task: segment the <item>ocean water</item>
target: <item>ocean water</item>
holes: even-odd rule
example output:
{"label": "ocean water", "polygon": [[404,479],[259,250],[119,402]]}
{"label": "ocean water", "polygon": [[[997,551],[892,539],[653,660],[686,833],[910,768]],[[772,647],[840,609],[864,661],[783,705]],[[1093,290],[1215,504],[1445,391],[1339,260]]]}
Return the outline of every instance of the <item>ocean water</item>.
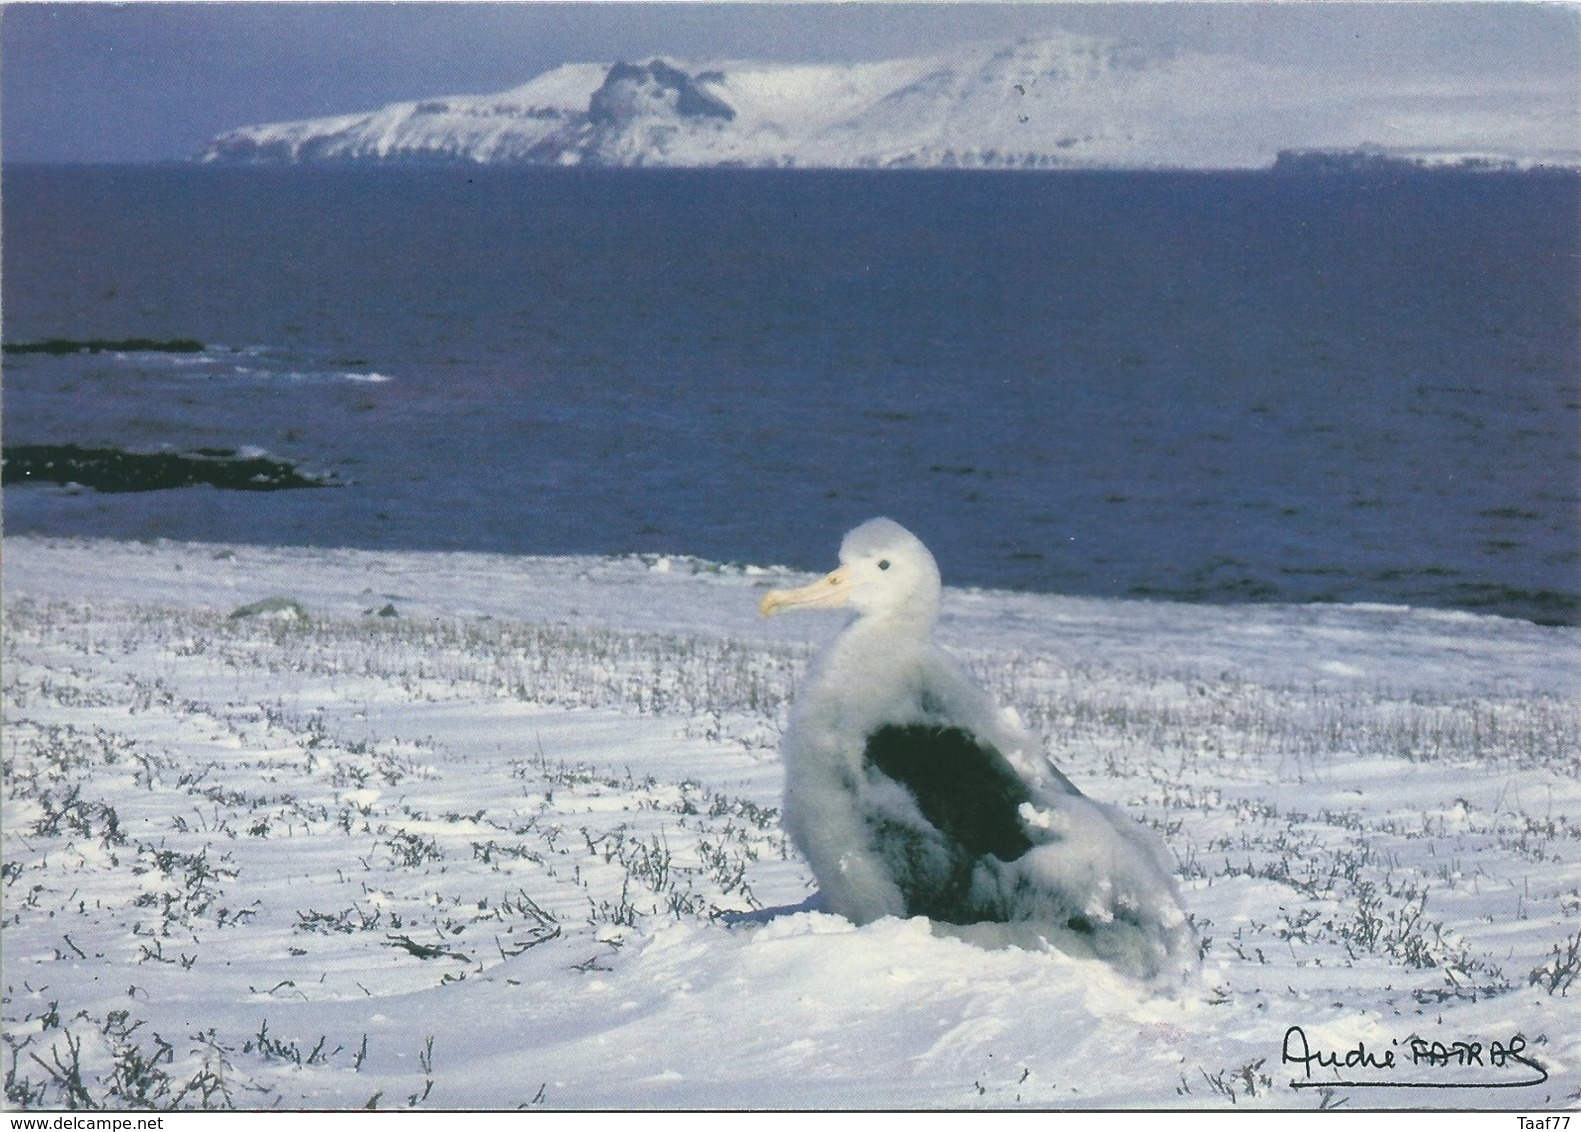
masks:
{"label": "ocean water", "polygon": [[11,345],[57,339],[196,339],[200,352],[7,353],[3,369],[5,450],[70,443],[138,452],[236,450],[332,477],[336,487],[258,492],[199,487],[113,494],[49,484],[6,487],[5,531],[525,553],[647,552],[827,569],[844,530],[877,513],[905,522],[932,547],[949,584],[1213,602],[1376,601],[1474,610],[1561,624],[1581,622],[1581,179],[1569,174],[832,173],[732,171],[12,167],[3,184],[3,337]]}

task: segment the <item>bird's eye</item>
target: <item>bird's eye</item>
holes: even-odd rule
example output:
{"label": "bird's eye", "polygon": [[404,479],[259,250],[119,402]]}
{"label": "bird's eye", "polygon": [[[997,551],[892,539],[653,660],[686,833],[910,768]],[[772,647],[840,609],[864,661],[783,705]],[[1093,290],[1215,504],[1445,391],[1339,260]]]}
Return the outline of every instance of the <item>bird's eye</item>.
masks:
{"label": "bird's eye", "polygon": [[888,570],[890,566],[890,562],[886,559],[878,561],[877,565],[880,570]]}

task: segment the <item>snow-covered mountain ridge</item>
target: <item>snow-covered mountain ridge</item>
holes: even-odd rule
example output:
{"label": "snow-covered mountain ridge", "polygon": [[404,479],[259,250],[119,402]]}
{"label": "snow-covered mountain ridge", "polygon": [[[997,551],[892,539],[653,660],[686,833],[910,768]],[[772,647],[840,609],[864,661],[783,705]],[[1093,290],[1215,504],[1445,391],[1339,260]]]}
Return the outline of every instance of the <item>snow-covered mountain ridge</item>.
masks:
{"label": "snow-covered mountain ridge", "polygon": [[507,92],[395,103],[371,112],[243,127],[216,136],[198,158],[209,163],[401,162],[603,166],[875,168],[1256,168],[1269,166],[1285,150],[1390,153],[1416,164],[1469,163],[1480,167],[1581,166],[1581,116],[1564,93],[1517,80],[1494,87],[1335,79],[1222,54],[1153,51],[1089,37],[1058,33],[1008,44],[970,45],[939,55],[862,63],[805,65],[740,61],[688,64],[672,60],[563,65]]}

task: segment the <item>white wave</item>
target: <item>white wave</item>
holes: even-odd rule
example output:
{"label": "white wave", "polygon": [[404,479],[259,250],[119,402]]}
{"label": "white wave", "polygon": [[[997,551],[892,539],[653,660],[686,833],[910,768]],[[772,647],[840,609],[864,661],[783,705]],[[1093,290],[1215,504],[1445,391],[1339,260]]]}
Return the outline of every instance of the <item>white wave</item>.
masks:
{"label": "white wave", "polygon": [[231,373],[235,377],[269,381],[289,382],[299,384],[324,384],[343,381],[371,384],[381,384],[393,381],[393,377],[376,372],[365,373],[352,371],[309,369],[291,369],[273,370],[266,368],[239,365],[232,368]]}

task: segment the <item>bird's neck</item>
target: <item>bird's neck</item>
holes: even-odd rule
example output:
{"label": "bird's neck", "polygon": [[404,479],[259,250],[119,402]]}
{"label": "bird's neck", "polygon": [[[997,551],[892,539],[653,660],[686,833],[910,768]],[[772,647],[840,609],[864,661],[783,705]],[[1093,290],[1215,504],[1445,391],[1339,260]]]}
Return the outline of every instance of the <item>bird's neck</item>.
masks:
{"label": "bird's neck", "polygon": [[907,652],[924,648],[930,640],[935,619],[931,611],[898,610],[862,616],[841,637],[842,651],[852,654],[872,654],[873,660],[881,660],[897,652]]}
{"label": "bird's neck", "polygon": [[930,648],[930,621],[879,615],[862,616],[843,633],[820,660],[818,674],[813,678],[819,694],[801,702],[810,705],[820,723],[838,732],[867,734],[886,719],[910,718],[914,712],[918,677]]}

